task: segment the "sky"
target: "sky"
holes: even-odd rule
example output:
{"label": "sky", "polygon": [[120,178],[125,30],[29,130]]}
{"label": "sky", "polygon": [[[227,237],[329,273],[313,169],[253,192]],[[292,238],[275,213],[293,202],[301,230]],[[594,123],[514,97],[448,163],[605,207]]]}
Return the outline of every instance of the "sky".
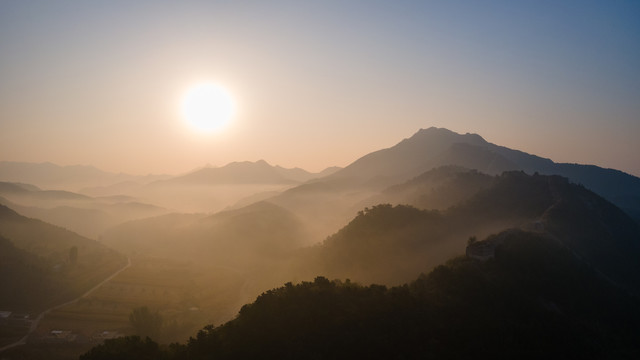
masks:
{"label": "sky", "polygon": [[[92,165],[107,171],[135,174],[160,173],[178,174],[207,164],[221,166],[233,161],[265,160],[272,164],[318,171],[329,166],[344,166],[372,151],[390,147],[424,127],[444,127],[460,133],[477,133],[491,142],[562,162],[584,163],[619,169],[640,177],[640,1],[404,1],[349,0],[337,1],[33,1],[6,0],[0,2],[0,160]],[[235,101],[235,115],[224,128],[206,134],[189,127],[180,110],[182,98],[191,87],[209,81],[223,87]]]}

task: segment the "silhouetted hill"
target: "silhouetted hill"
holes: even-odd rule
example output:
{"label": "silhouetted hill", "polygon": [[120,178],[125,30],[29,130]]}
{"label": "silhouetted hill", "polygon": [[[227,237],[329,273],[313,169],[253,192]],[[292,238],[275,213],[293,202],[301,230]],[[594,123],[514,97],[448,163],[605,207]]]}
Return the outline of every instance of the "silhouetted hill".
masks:
{"label": "silhouetted hill", "polygon": [[362,183],[375,181],[381,184],[391,185],[414,177],[438,165],[450,165],[449,163],[435,164],[433,160],[449,149],[455,143],[467,143],[477,145],[486,143],[481,137],[475,134],[469,134],[461,135],[445,129],[430,128],[420,130],[409,139],[405,139],[393,147],[376,151],[362,157],[346,167],[330,176],[330,179],[342,178]]}
{"label": "silhouetted hill", "polygon": [[640,218],[640,178],[612,169],[606,169],[591,165],[555,163],[551,160],[493,144],[486,141],[477,134],[458,134],[448,130],[434,127],[420,130],[411,137],[390,148],[377,151],[364,156],[343,169],[326,178],[326,181],[343,178],[350,187],[378,185],[380,188],[406,181],[436,167],[454,165],[477,170],[492,175],[499,174],[504,171],[519,170],[532,174],[536,172],[549,175],[561,175],[592,190],[616,204],[639,221]]}
{"label": "silhouetted hill", "polygon": [[0,182],[0,193],[22,193],[30,191],[39,191],[42,190],[33,185],[21,183],[7,182]]}
{"label": "silhouetted hill", "polygon": [[316,174],[316,178],[320,178],[334,174],[334,173],[339,171],[343,168],[336,166],[331,166],[333,167],[329,167]]}
{"label": "silhouetted hill", "polygon": [[69,229],[85,236],[97,239],[106,229],[126,221],[168,213],[166,209],[149,204],[141,203],[130,197],[112,197],[94,198],[84,195],[66,191],[52,190],[42,190],[22,184],[0,183],[0,203],[8,206],[24,215],[42,220]]}
{"label": "silhouetted hill", "polygon": [[347,224],[350,219],[363,207],[361,202],[378,194],[380,190],[376,187],[366,186],[353,186],[351,179],[335,178],[331,176],[305,183],[286,190],[278,195],[268,198],[268,201],[287,209],[297,215],[309,228],[312,235],[307,244],[317,243]]}
{"label": "silhouetted hill", "polygon": [[615,287],[557,241],[536,233],[509,231],[486,240],[495,245],[495,257],[484,262],[464,257],[457,258],[406,285],[389,288],[380,285],[362,286],[350,282],[332,281],[322,277],[295,285],[291,284],[265,292],[252,303],[244,306],[237,318],[218,327],[207,326],[185,345],[173,345],[169,353],[133,337],[110,341],[93,349],[80,358],[86,360],[118,358],[134,352],[139,358],[152,353],[155,358],[178,359],[229,359],[248,358],[309,359],[415,359],[434,358],[459,359],[482,358],[503,359],[578,358],[583,359],[636,358],[640,352],[640,300]]}
{"label": "silhouetted hill", "polygon": [[213,247],[213,251],[222,251],[224,259],[230,263],[238,265],[245,264],[252,267],[256,264],[273,259],[279,260],[282,256],[304,245],[304,239],[307,235],[304,227],[296,216],[290,212],[276,205],[266,202],[259,202],[240,209],[222,212],[199,221],[200,233],[216,236],[217,240]]}
{"label": "silhouetted hill", "polygon": [[[450,191],[454,193],[457,185],[463,190],[475,186],[476,194],[443,212],[422,210],[407,206],[378,205],[360,212],[349,224],[330,237],[320,246],[310,249],[296,266],[304,278],[314,274],[322,274],[330,277],[349,278],[367,283],[380,282],[387,284],[399,284],[455,255],[462,253],[467,239],[472,236],[482,237],[506,228],[519,227],[549,234],[614,281],[636,291],[640,290],[640,228],[629,216],[596,194],[559,176],[527,175],[522,172],[507,172],[500,176],[490,177],[470,171],[448,183]],[[436,176],[433,172],[424,176]]]}
{"label": "silhouetted hill", "polygon": [[106,232],[103,238],[104,243],[126,253],[136,252],[150,255],[193,260],[211,263],[236,269],[248,266],[254,267],[301,246],[306,235],[303,227],[295,215],[280,207],[266,202],[260,202],[238,209],[220,212],[209,216],[194,214],[175,214],[129,222],[113,228]]}
{"label": "silhouetted hill", "polygon": [[[42,298],[36,293],[29,293],[33,298],[31,302],[24,304],[35,307],[26,310],[38,310],[47,305],[53,304],[80,294],[124,265],[127,261],[123,256],[93,240],[88,239],[62,228],[48,224],[39,220],[24,217],[6,206],[0,205],[0,235],[9,240],[16,249],[15,253],[24,259],[23,252],[29,253],[28,257],[32,259],[39,258],[38,263],[46,265],[45,271],[40,275],[53,273],[58,285],[55,292],[55,296],[49,297],[43,296],[49,294],[47,287],[52,284],[43,280]],[[77,248],[77,261],[71,260],[70,253],[72,248]],[[28,296],[22,293],[18,296]]]}
{"label": "silhouetted hill", "polygon": [[443,166],[428,171],[404,183],[392,186],[383,190],[378,194],[361,202],[361,208],[386,203],[397,205],[402,204],[410,205],[420,209],[428,209],[444,210],[470,198],[493,183],[493,177],[477,171],[457,166]]}
{"label": "silhouetted hill", "polygon": [[485,224],[498,218],[515,220],[520,219],[532,219],[531,227],[550,234],[612,280],[621,283],[638,291],[640,287],[640,264],[637,260],[640,256],[640,227],[629,216],[608,201],[582,186],[570,183],[566,178],[558,176],[527,175],[521,172],[510,172],[496,178],[495,185],[479,193],[467,202],[449,211],[450,215],[467,224]]}
{"label": "silhouetted hill", "polygon": [[272,166],[263,160],[253,162],[233,162],[221,167],[209,167],[197,170],[188,174],[170,179],[153,183],[153,186],[176,184],[206,185],[223,184],[293,184],[306,181],[314,177],[315,175],[299,168],[288,169],[278,166]]}
{"label": "silhouetted hill", "polygon": [[557,174],[567,177],[574,183],[581,184],[613,202],[640,222],[640,179],[622,172],[588,165],[557,164],[550,160],[492,144],[475,134],[458,134],[446,129],[431,128],[420,130],[411,137],[390,148],[377,151],[366,155],[334,174],[293,187],[267,200],[295,213],[311,227],[316,243],[346,225],[358,210],[381,203],[409,204],[426,209],[443,209],[471,195],[483,186],[480,181],[467,188],[453,185],[447,190],[445,184],[435,178],[424,177],[411,183],[406,183],[426,173],[442,167],[467,168],[491,175],[498,175],[505,171],[524,171],[530,174],[538,173],[550,175]]}
{"label": "silhouetted hill", "polygon": [[57,279],[53,270],[53,265],[45,260],[26,251],[15,247],[10,240],[0,236],[0,290],[0,308],[4,310],[8,309],[17,310],[37,309],[43,306],[43,299],[53,299],[56,291],[60,291],[63,284]]}

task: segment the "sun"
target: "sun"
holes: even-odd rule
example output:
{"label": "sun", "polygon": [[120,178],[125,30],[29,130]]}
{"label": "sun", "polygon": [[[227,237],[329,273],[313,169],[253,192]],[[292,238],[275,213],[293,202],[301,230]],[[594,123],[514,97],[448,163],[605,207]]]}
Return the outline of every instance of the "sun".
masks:
{"label": "sun", "polygon": [[183,96],[181,106],[181,112],[184,119],[188,122],[191,127],[200,132],[212,132],[220,129],[227,125],[233,117],[235,113],[235,101],[226,89],[214,83],[200,83],[190,88]]}

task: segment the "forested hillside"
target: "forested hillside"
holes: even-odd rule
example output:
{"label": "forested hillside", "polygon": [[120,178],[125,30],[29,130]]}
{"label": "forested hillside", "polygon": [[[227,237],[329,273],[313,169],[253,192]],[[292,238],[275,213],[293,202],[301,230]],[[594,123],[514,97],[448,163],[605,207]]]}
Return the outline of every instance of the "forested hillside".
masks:
{"label": "forested hillside", "polygon": [[495,256],[485,262],[464,257],[454,259],[406,285],[388,288],[380,285],[361,286],[348,281],[330,281],[323,277],[296,285],[290,284],[264,293],[253,303],[243,307],[236,319],[221,326],[205,328],[187,343],[162,349],[133,337],[109,341],[84,355],[83,360],[125,358],[126,354],[142,357],[144,353],[160,358],[174,359],[301,358],[328,359],[410,359],[435,358],[464,359],[481,357],[506,359],[521,358],[537,359],[547,357],[591,359],[612,358],[636,358],[640,353],[640,301],[609,282],[568,249],[544,235],[521,231],[507,231],[486,240],[495,246]]}
{"label": "forested hillside", "polygon": [[1,276],[5,285],[0,296],[0,305],[3,309],[36,312],[79,295],[126,264],[126,257],[96,241],[88,239],[70,231],[38,220],[25,217],[0,204],[0,235],[2,239],[2,269]]}

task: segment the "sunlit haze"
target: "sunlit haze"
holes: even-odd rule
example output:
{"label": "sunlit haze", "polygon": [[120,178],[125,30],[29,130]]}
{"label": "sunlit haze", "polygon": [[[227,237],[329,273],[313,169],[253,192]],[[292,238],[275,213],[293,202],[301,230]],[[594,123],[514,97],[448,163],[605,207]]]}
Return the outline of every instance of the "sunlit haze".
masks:
{"label": "sunlit haze", "polygon": [[640,0],[464,0],[240,0],[0,0],[0,359],[102,360],[107,359],[545,359],[551,354],[580,359],[639,358],[640,335]]}
{"label": "sunlit haze", "polygon": [[202,132],[211,132],[220,130],[230,121],[235,114],[235,102],[229,93],[222,87],[218,85],[210,83],[200,83],[188,89],[183,98],[181,105],[182,114],[187,123],[196,130]]}
{"label": "sunlit haze", "polygon": [[[640,4],[633,1],[567,1],[559,2],[339,1],[305,2],[292,1],[208,2],[120,1],[98,2],[72,1],[2,1],[0,9],[0,160],[92,165],[109,172],[178,174],[208,164],[221,166],[233,161],[266,159],[271,164],[317,171],[329,166],[344,166],[369,152],[391,146],[422,128],[441,126],[460,133],[478,133],[489,141],[562,162],[589,163],[640,175],[640,70]],[[237,104],[236,114],[222,129],[202,132],[186,125],[182,105],[186,91],[199,83],[214,83],[224,87]],[[217,122],[206,122],[205,128],[216,127]]]}

